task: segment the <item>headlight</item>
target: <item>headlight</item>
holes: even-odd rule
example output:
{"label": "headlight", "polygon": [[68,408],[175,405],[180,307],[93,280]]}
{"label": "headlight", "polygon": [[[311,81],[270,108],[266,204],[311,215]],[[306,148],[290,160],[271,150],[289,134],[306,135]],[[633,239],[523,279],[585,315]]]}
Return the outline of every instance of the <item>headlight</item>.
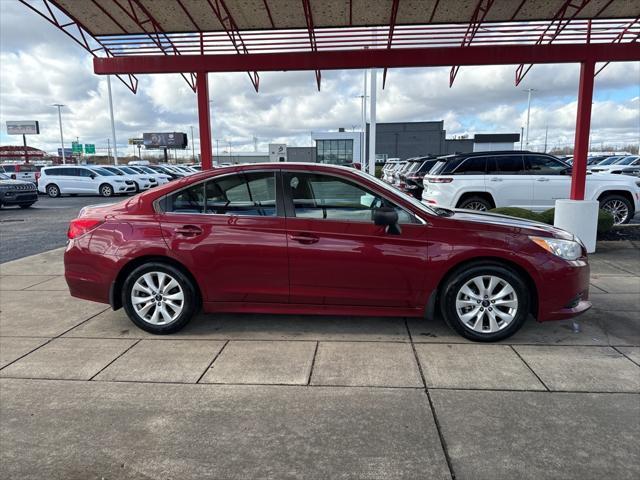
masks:
{"label": "headlight", "polygon": [[581,257],[582,253],[582,247],[580,243],[576,241],[542,237],[530,236],[529,238],[534,242],[549,252],[557,256],[566,260],[575,260]]}

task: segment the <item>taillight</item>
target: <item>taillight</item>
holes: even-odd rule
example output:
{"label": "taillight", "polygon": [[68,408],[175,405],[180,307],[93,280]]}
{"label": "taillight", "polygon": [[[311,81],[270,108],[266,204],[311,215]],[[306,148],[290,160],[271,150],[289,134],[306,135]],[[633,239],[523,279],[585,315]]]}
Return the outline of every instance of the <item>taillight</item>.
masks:
{"label": "taillight", "polygon": [[434,178],[429,178],[428,181],[430,183],[451,183],[453,180],[453,178],[447,177],[439,178],[441,177],[438,177]]}
{"label": "taillight", "polygon": [[103,223],[104,223],[104,220],[81,218],[76,218],[70,223],[67,235],[69,239],[74,239],[79,237],[93,230]]}

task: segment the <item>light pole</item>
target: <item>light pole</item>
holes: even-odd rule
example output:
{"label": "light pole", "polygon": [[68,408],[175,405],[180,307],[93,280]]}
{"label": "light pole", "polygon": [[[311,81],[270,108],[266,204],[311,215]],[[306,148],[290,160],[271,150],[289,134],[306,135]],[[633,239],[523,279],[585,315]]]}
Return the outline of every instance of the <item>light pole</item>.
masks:
{"label": "light pole", "polygon": [[110,113],[111,126],[113,143],[113,150],[114,164],[116,165],[118,164],[117,145],[114,120],[113,107],[111,87],[110,75],[107,75],[108,92]]}
{"label": "light pole", "polygon": [[528,93],[528,104],[527,111],[526,132],[526,139],[525,144],[527,151],[529,148],[529,139],[530,119],[531,97],[531,92],[535,91],[535,90],[531,88],[525,89]]}
{"label": "light pole", "polygon": [[191,136],[192,152],[192,160],[195,164],[195,152],[194,147],[195,149],[194,141],[193,130],[193,126],[190,126]]}
{"label": "light pole", "polygon": [[65,106],[66,105],[60,104],[55,104],[51,106],[57,107],[59,120],[60,137],[62,149],[61,148],[62,156],[62,160],[63,164],[66,164],[65,152],[63,134],[61,115],[61,108]]}

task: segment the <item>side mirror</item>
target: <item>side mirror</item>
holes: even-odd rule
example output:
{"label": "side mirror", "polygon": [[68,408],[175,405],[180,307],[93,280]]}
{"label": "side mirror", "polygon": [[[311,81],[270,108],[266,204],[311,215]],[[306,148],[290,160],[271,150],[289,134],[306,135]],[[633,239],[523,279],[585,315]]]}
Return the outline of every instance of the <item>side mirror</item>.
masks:
{"label": "side mirror", "polygon": [[90,177],[91,179],[95,179],[96,178],[96,174],[92,173],[91,172]]}
{"label": "side mirror", "polygon": [[387,207],[380,207],[382,208],[372,209],[372,218],[375,225],[382,226],[387,226],[386,231],[388,234],[397,235],[401,234],[401,229],[398,223],[398,215],[397,211],[393,208]]}

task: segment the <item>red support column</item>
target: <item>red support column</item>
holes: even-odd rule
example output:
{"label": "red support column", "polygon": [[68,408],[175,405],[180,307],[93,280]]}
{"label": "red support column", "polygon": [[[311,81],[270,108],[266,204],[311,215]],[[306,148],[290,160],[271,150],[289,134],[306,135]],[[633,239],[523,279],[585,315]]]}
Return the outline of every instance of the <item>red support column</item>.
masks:
{"label": "red support column", "polygon": [[212,168],[212,151],[211,132],[210,115],[207,72],[196,72],[196,86],[198,105],[200,147],[202,170],[207,170]]}
{"label": "red support column", "polygon": [[573,200],[584,200],[587,165],[587,158],[589,146],[589,139],[591,115],[594,82],[595,62],[590,59],[581,63],[580,74],[580,80],[577,104],[577,116],[575,141],[572,171],[572,179],[570,197]]}

